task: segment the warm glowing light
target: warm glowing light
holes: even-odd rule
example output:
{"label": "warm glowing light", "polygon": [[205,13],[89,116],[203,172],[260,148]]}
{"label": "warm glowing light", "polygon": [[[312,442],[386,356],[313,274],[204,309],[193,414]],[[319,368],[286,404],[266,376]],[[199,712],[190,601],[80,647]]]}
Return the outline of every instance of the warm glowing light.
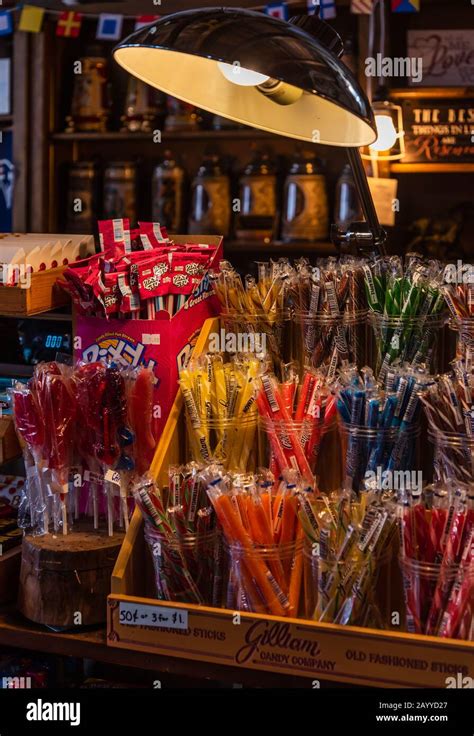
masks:
{"label": "warm glowing light", "polygon": [[241,67],[238,63],[230,64],[222,62],[217,62],[217,66],[225,78],[229,81],[240,86],[258,86],[269,80],[269,76]]}
{"label": "warm glowing light", "polygon": [[377,138],[375,142],[368,147],[374,151],[386,151],[391,149],[395,144],[397,140],[397,134],[392,117],[390,115],[382,114],[376,114],[375,119],[377,130]]}

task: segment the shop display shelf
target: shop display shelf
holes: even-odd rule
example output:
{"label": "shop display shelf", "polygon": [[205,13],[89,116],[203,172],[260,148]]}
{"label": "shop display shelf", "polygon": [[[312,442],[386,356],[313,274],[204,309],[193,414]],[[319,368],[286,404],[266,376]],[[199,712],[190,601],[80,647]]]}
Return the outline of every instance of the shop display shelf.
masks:
{"label": "shop display shelf", "polygon": [[[144,538],[142,514],[136,509],[113,572],[107,617],[108,623],[107,642],[110,647],[135,652],[143,652],[218,665],[340,682],[361,686],[388,687],[446,687],[446,678],[459,671],[468,676],[474,676],[474,643],[384,630],[319,623],[305,620],[236,612],[230,610],[155,600],[152,563]],[[184,442],[184,408],[180,393],[175,401],[150,470],[159,484],[165,482],[169,465],[181,461],[180,452]],[[207,320],[195,348],[195,355],[206,350],[209,334],[219,328],[216,320]],[[177,621],[185,628],[174,628]]]}

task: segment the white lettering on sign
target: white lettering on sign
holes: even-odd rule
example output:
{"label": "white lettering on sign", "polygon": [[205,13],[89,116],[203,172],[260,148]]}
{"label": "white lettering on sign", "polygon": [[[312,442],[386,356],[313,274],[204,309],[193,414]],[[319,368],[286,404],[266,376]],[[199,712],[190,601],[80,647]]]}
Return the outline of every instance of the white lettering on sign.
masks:
{"label": "white lettering on sign", "polygon": [[147,605],[139,605],[127,602],[120,602],[119,611],[119,622],[124,625],[137,626],[151,626],[161,628],[181,629],[184,630],[188,629],[188,611],[180,609]]}
{"label": "white lettering on sign", "polygon": [[142,338],[143,344],[148,345],[160,345],[160,335],[158,334],[147,334],[143,333]]}

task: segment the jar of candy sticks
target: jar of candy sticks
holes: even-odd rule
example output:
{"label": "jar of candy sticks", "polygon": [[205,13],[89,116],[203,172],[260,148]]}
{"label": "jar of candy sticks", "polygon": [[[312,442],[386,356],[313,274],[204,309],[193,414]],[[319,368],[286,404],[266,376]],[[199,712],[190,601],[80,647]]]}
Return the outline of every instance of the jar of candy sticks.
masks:
{"label": "jar of candy sticks", "polygon": [[278,545],[248,545],[237,542],[227,545],[229,568],[229,575],[226,607],[232,610],[240,610],[258,613],[297,617],[300,612],[300,596],[303,540],[299,538],[289,543]]}
{"label": "jar of candy sticks", "polygon": [[237,473],[243,473],[255,471],[259,464],[261,455],[259,447],[258,419],[256,413],[252,412],[246,415],[227,418],[214,419],[192,416],[188,413],[186,419],[188,444],[190,458],[198,462],[208,463],[212,460],[222,463],[223,468],[227,471]]}
{"label": "jar of candy sticks", "polygon": [[372,357],[373,367],[380,380],[384,380],[390,366],[395,362],[407,362],[415,366],[425,364],[434,372],[440,369],[441,365],[440,361],[443,353],[442,329],[446,323],[447,319],[445,313],[422,316],[390,316],[383,313],[371,311],[369,315],[369,322],[373,329],[375,342],[374,353]]}
{"label": "jar of candy sticks", "polygon": [[433,445],[434,451],[434,474],[435,480],[445,482],[454,480],[466,483],[474,483],[474,438],[468,436],[463,432],[455,432],[443,431],[430,427],[428,436]]}
{"label": "jar of candy sticks", "polygon": [[339,424],[341,440],[345,483],[356,492],[364,490],[397,490],[397,484],[401,484],[405,487],[418,484],[417,473],[420,467],[418,440],[420,433],[419,425],[407,428],[393,427],[371,428],[364,426],[341,423]]}
{"label": "jar of candy sticks", "polygon": [[400,566],[403,578],[405,599],[405,630],[411,633],[423,633],[435,636],[454,638],[468,641],[472,639],[472,629],[473,623],[472,614],[474,603],[474,562],[471,555],[471,560],[460,563],[447,564],[423,561],[405,556],[400,556]]}
{"label": "jar of candy sticks", "polygon": [[369,626],[384,629],[390,628],[390,617],[398,588],[397,581],[397,569],[393,570],[396,559],[396,538],[393,534],[387,544],[375,554],[363,555],[355,548],[346,559],[342,548],[342,555],[336,556],[319,543],[306,540],[303,553],[304,561],[304,617],[321,622]]}
{"label": "jar of candy sticks", "polygon": [[221,607],[222,603],[222,559],[220,535],[216,529],[204,535],[186,534],[172,538],[159,531],[150,523],[145,523],[145,538],[152,556],[154,569],[157,599],[199,604]]}
{"label": "jar of candy sticks", "polygon": [[365,365],[368,359],[368,354],[367,350],[370,336],[367,327],[367,309],[362,309],[352,312],[342,312],[335,315],[328,313],[319,312],[314,314],[308,311],[296,311],[294,315],[294,322],[299,326],[295,336],[297,345],[295,354],[299,361],[300,365],[307,369],[316,369],[327,365],[327,379],[333,378],[337,368],[341,362],[346,361],[360,365]]}

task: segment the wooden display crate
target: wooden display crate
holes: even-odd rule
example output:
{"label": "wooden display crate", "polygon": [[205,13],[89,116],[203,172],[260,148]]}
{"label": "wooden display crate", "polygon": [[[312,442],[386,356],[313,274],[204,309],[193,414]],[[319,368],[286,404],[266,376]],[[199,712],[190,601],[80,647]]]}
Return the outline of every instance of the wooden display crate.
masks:
{"label": "wooden display crate", "polygon": [[0,464],[5,463],[17,457],[21,454],[21,450],[14,426],[13,417],[9,416],[4,417],[0,417]]}
{"label": "wooden display crate", "polygon": [[60,278],[66,267],[63,266],[31,274],[31,285],[27,288],[16,286],[0,286],[0,314],[16,316],[28,316],[51,310],[68,304],[70,300],[67,292],[56,284],[56,280]]}
{"label": "wooden display crate", "polygon": [[[232,666],[310,678],[312,687],[317,687],[319,680],[329,680],[359,685],[391,688],[406,687],[447,687],[446,679],[460,672],[465,676],[474,677],[474,643],[387,631],[238,612],[195,605],[154,600],[153,564],[144,539],[142,514],[136,509],[112,575],[111,594],[108,598],[108,646]],[[184,443],[183,399],[178,394],[153,461],[152,472],[159,482],[166,482],[168,465],[182,460],[180,449]],[[197,354],[206,349],[209,332],[217,330],[217,320],[207,320],[195,349]]]}

